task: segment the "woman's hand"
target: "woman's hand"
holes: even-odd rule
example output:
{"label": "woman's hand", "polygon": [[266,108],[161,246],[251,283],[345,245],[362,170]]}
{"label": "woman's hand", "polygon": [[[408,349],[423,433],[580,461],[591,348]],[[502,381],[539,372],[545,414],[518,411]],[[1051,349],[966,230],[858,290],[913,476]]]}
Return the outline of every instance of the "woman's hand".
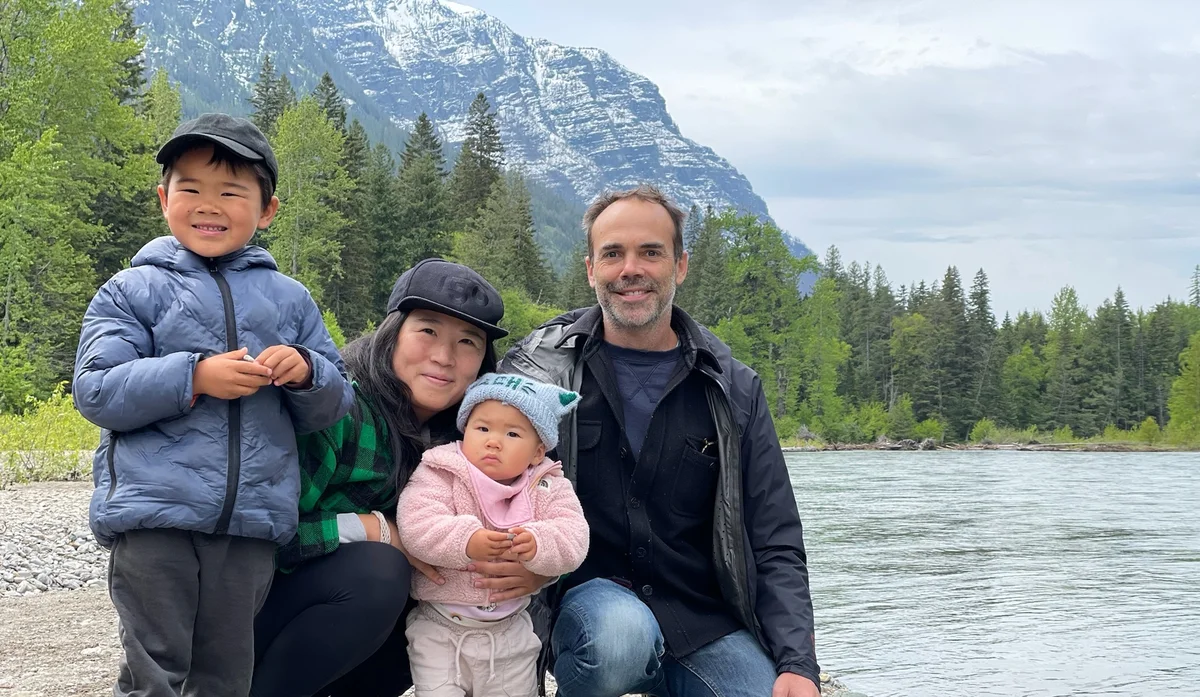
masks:
{"label": "woman's hand", "polygon": [[[434,566],[412,556],[401,545],[398,529],[395,522],[385,517],[390,531],[390,544],[404,554],[412,568],[418,571],[438,585],[444,584],[445,580]],[[377,517],[373,514],[357,514],[363,524],[366,531],[368,541],[381,542],[380,526]]]}
{"label": "woman's hand", "polygon": [[501,602],[530,595],[541,589],[551,578],[538,575],[526,569],[522,563],[514,561],[500,561],[496,562],[473,562],[466,567],[468,571],[484,574],[485,578],[475,580],[475,587],[488,589],[490,602]]}

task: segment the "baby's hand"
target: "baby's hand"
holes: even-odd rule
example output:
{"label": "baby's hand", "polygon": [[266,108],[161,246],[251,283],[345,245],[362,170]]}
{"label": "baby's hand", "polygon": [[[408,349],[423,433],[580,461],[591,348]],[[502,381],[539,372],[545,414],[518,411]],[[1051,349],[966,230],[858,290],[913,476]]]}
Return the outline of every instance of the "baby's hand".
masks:
{"label": "baby's hand", "polygon": [[481,528],[470,537],[467,546],[467,555],[470,559],[478,561],[487,561],[498,558],[508,552],[512,545],[512,535],[503,532],[491,531]]}
{"label": "baby's hand", "polygon": [[532,533],[521,527],[515,527],[510,529],[510,533],[515,534],[510,552],[517,560],[525,562],[532,560],[536,556],[537,550],[537,545],[536,540]]}
{"label": "baby's hand", "polygon": [[270,369],[274,386],[286,386],[302,389],[308,387],[311,374],[309,364],[297,349],[291,346],[283,345],[275,345],[267,348],[256,358],[256,362]]}

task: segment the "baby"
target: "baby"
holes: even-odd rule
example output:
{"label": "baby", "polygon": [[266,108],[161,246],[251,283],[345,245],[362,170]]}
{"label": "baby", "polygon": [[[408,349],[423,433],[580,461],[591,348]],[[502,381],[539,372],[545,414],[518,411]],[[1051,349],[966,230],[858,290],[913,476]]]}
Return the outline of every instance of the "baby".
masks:
{"label": "baby", "polygon": [[463,570],[471,561],[518,560],[536,574],[553,578],[574,571],[583,562],[589,546],[589,529],[571,484],[562,474],[561,466],[544,455],[557,445],[559,420],[579,403],[578,394],[518,376],[489,373],[471,385],[465,395],[456,421],[464,439],[428,450],[398,501],[397,524],[403,547],[415,557],[438,568],[446,582],[441,586],[415,573],[411,594],[421,602],[407,618],[406,632],[412,677],[418,697],[437,695],[535,695],[537,682],[535,666],[541,646],[528,615],[529,598],[492,603],[487,590],[473,587],[478,575]]}

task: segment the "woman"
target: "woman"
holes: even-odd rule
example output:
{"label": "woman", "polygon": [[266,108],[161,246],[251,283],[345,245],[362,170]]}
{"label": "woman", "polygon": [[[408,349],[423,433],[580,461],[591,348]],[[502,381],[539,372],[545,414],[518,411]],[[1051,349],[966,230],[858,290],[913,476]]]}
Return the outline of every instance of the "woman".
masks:
{"label": "woman", "polygon": [[[360,696],[396,697],[410,686],[403,623],[414,568],[439,583],[436,570],[403,554],[394,521],[396,499],[427,447],[456,440],[455,415],[467,387],[480,375],[496,368],[493,341],[508,334],[497,325],[504,313],[503,302],[495,289],[473,270],[438,258],[417,263],[398,279],[389,298],[386,317],[375,332],[348,345],[342,353],[356,390],[355,407],[338,425],[300,439],[301,469],[300,528],[294,541],[280,549],[274,585],[256,621],[256,667],[251,694],[257,697]],[[528,595],[546,582],[517,563],[476,564],[497,601]]]}

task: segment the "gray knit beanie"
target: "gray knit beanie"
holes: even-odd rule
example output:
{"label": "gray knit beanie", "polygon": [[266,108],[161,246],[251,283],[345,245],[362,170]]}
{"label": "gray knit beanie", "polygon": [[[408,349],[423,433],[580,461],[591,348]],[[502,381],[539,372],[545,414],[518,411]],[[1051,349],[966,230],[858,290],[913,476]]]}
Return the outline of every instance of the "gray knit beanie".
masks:
{"label": "gray knit beanie", "polygon": [[577,406],[580,397],[577,393],[549,384],[531,380],[520,375],[487,373],[468,387],[457,416],[457,428],[462,432],[474,407],[483,401],[496,400],[514,407],[521,411],[533,425],[547,450],[555,448],[558,441],[558,428],[561,418]]}

